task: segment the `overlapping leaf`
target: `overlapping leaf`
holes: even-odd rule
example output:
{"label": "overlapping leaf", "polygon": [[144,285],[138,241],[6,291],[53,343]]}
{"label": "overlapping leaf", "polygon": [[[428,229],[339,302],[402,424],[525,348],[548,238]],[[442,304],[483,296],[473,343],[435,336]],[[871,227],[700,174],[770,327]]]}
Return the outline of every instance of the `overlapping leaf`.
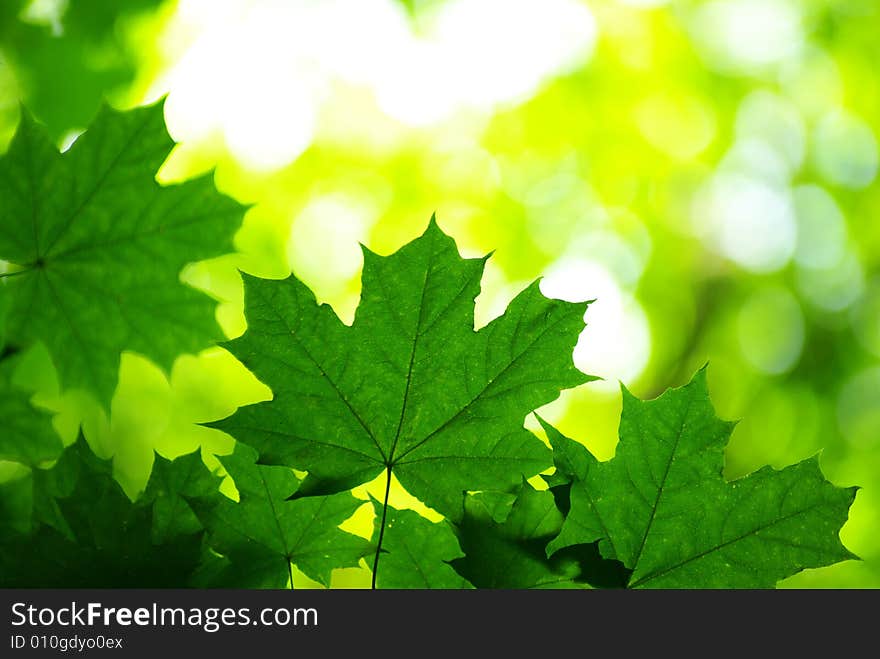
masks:
{"label": "overlapping leaf", "polygon": [[22,347],[41,340],[48,348],[65,387],[87,388],[108,404],[116,384],[120,354],[124,349],[141,353],[167,369],[180,353],[199,351],[222,336],[214,316],[215,304],[209,297],[179,282],[183,265],[232,251],[232,236],[242,220],[243,207],[216,192],[210,176],[167,187],[157,185],[154,176],[174,145],[165,129],[161,104],[121,113],[104,107],[89,129],[62,155],[25,111],[9,150],[0,162],[0,258],[16,265],[4,278],[7,301],[7,341]]}
{"label": "overlapping leaf", "polygon": [[81,438],[78,443],[66,449],[56,465],[48,470],[35,470],[25,479],[2,485],[2,499],[6,505],[0,507],[0,587],[180,587],[185,585],[202,558],[202,529],[180,529],[180,533],[169,533],[153,501],[146,499],[132,502],[113,478],[110,462],[98,459]]}
{"label": "overlapping leaf", "polygon": [[[53,428],[49,414],[36,408],[31,404],[29,395],[13,383],[14,360],[9,358],[4,359],[0,358],[0,460],[12,461],[32,466],[56,459],[61,453],[63,446],[60,438]],[[2,332],[2,319],[0,319],[0,332]]]}
{"label": "overlapping leaf", "polygon": [[399,510],[389,506],[384,511],[382,502],[373,500],[376,517],[372,542],[378,546],[383,517],[385,526],[381,544],[382,550],[378,558],[381,569],[376,570],[376,587],[383,589],[431,589],[435,588],[452,589],[465,589],[474,587],[450,566],[450,562],[464,556],[452,528],[447,521],[432,522],[411,510]]}
{"label": "overlapping leaf", "polygon": [[595,561],[588,551],[564,551],[548,559],[545,550],[548,541],[558,534],[563,524],[563,515],[556,506],[552,492],[536,490],[526,483],[522,483],[516,494],[481,493],[467,497],[465,501],[466,514],[458,526],[459,540],[465,555],[453,563],[457,571],[479,588],[531,589],[536,588],[587,588],[590,565]]}
{"label": "overlapping leaf", "polygon": [[599,463],[583,447],[545,425],[558,459],[558,468],[571,476],[571,509],[558,537],[548,546],[550,554],[567,547],[597,542],[604,558],[618,560],[631,570],[628,587],[675,588],[723,587],[765,588],[798,571],[855,558],[840,542],[839,531],[846,520],[857,488],[837,488],[823,478],[816,457],[778,471],[767,467],[729,484],[722,478],[723,452],[734,425],[717,419],[709,399],[704,369],[685,387],[669,391],[655,401],[642,402],[625,391],[617,455],[607,463]]}
{"label": "overlapping leaf", "polygon": [[177,536],[197,533],[203,528],[194,511],[191,502],[198,499],[203,505],[208,501],[223,501],[222,497],[218,494],[220,479],[207,470],[202,460],[200,450],[188,454],[171,461],[157,454],[154,463],[146,489],[139,498],[139,502],[152,505],[152,542],[159,544]]}
{"label": "overlapping leaf", "polygon": [[[63,452],[56,466],[0,486],[0,586],[159,586],[283,587],[292,581],[292,565],[327,586],[334,568],[357,565],[370,554],[378,588],[767,587],[800,570],[852,558],[837,537],[856,492],[828,484],[813,458],[778,472],[768,468],[729,484],[722,479],[723,451],[733,426],[714,417],[702,371],[690,385],[645,403],[625,393],[617,457],[605,464],[546,424],[557,472],[546,478],[551,490],[539,492],[523,481],[551,465],[551,452],[521,425],[527,414],[589,378],[574,369],[570,354],[583,325],[584,305],[545,299],[534,283],[513,300],[505,314],[475,332],[472,314],[485,259],[463,259],[433,220],[423,236],[387,258],[364,251],[363,296],[353,326],[346,326],[294,276],[282,282],[245,278],[248,331],[227,347],[273,390],[273,401],[246,407],[215,425],[245,442],[222,460],[240,492],[237,502],[222,496],[197,452],[170,462],[158,456],[146,491],[132,503],[113,479],[109,463],[97,459],[82,441]],[[171,147],[158,106],[122,113],[104,110],[92,128],[62,157],[26,114],[0,170],[0,258],[14,263],[0,285],[0,350],[8,339],[12,350],[40,340],[48,346],[65,386],[86,386],[107,402],[114,389],[121,350],[136,350],[167,367],[179,353],[202,348],[218,335],[211,300],[178,281],[183,265],[227,251],[242,208],[219,195],[207,178],[163,189],[152,178]],[[0,457],[36,466],[56,458],[62,448],[49,423],[12,384],[9,359],[0,361]],[[362,503],[345,490],[385,473],[449,519],[438,523],[374,500],[377,518],[372,543],[339,528]],[[290,467],[309,472],[302,483]]]}
{"label": "overlapping leaf", "polygon": [[273,390],[273,401],[245,407],[216,426],[258,449],[262,462],[287,465],[310,472],[302,490],[323,493],[339,491],[364,483],[389,468],[410,493],[454,520],[461,516],[461,492],[471,489],[505,489],[551,465],[549,450],[521,426],[530,411],[556,398],[561,390],[589,380],[572,365],[572,349],[583,326],[584,305],[543,298],[536,283],[517,295],[504,315],[474,332],[473,311],[485,259],[461,259],[453,242],[432,221],[424,235],[387,258],[364,249],[363,293],[353,326],[345,326],[327,305],[318,305],[312,292],[293,276],[280,282],[245,278],[246,334],[228,344],[228,349]]}
{"label": "overlapping leaf", "polygon": [[333,568],[357,566],[360,558],[370,552],[371,545],[361,537],[339,530],[339,525],[349,518],[364,503],[348,493],[290,499],[300,482],[289,468],[257,465],[255,451],[239,443],[232,455],[222,457],[221,461],[234,480],[239,493],[239,503],[227,498],[206,500],[196,498],[191,501],[201,522],[208,530],[210,547],[223,557],[223,564],[214,567],[200,585],[228,587],[285,588],[291,580],[291,564],[316,581],[328,586]]}

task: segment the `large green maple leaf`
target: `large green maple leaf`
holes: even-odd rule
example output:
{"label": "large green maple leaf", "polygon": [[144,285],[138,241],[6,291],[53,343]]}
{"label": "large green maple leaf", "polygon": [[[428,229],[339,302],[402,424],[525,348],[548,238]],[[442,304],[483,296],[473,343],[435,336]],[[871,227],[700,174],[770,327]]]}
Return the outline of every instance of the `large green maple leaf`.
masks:
{"label": "large green maple leaf", "polygon": [[212,425],[259,449],[261,462],[286,465],[310,472],[302,491],[324,493],[344,490],[392,472],[409,492],[452,519],[460,517],[463,490],[505,489],[550,466],[550,451],[522,426],[525,415],[556,398],[561,390],[590,380],[573,366],[571,354],[583,324],[586,305],[547,299],[539,292],[537,282],[520,293],[502,316],[475,332],[473,313],[485,259],[461,259],[454,243],[432,220],[424,235],[386,258],[364,249],[363,293],[353,326],[344,325],[327,305],[318,305],[312,292],[294,276],[280,282],[245,277],[246,334],[227,344],[228,349],[273,390],[273,400],[239,409],[233,416]]}
{"label": "large green maple leaf", "polygon": [[553,447],[559,455],[558,469],[571,475],[570,511],[559,535],[548,545],[548,554],[579,544],[598,542],[603,557],[620,561],[632,571],[627,587],[635,588],[767,588],[803,569],[819,567],[856,557],[839,540],[839,530],[847,519],[857,488],[836,488],[823,477],[816,457],[778,471],[767,467],[736,481],[726,482],[722,475],[724,450],[734,425],[717,419],[709,398],[704,368],[687,386],[669,391],[654,401],[639,401],[625,390],[616,457],[600,464],[585,448],[544,424]]}
{"label": "large green maple leaf", "polygon": [[104,107],[89,128],[64,155],[58,152],[41,127],[25,111],[7,154],[0,161],[0,258],[17,266],[4,276],[8,308],[6,340],[21,347],[41,340],[48,348],[64,386],[89,389],[108,404],[116,384],[121,351],[130,350],[145,355],[167,370],[179,354],[201,350],[223,336],[214,316],[216,304],[209,297],[179,281],[184,264],[231,252],[233,234],[241,222],[243,207],[217,192],[209,175],[177,185],[159,186],[154,176],[174,145],[164,126],[162,106],[158,104],[120,113]]}
{"label": "large green maple leaf", "polygon": [[[378,546],[380,534],[382,538],[382,552],[377,555],[373,566],[375,577],[373,586],[382,589],[468,589],[474,587],[451,567],[450,562],[464,556],[452,527],[447,521],[432,522],[412,510],[400,510],[387,506],[374,499],[373,503],[376,515],[373,537],[373,541]],[[382,569],[378,570],[379,560]]]}
{"label": "large green maple leaf", "polygon": [[305,497],[288,500],[301,483],[290,468],[255,464],[256,451],[238,443],[233,454],[219,458],[234,480],[239,493],[239,501],[193,498],[190,503],[208,532],[209,546],[224,559],[210,570],[210,575],[201,585],[216,587],[283,588],[292,581],[291,564],[316,581],[329,586],[333,568],[356,567],[360,558],[370,552],[370,542],[338,528],[364,503],[347,492],[324,496]]}
{"label": "large green maple leaf", "polygon": [[[172,532],[157,503],[158,497],[142,497],[133,503],[113,478],[111,462],[97,458],[82,438],[66,450],[50,470],[35,469],[28,477],[0,486],[0,587],[92,587],[180,587],[186,584],[201,562],[203,533],[200,527],[179,527]],[[196,455],[184,457],[178,466],[167,465],[159,471],[180,471],[189,475],[175,481],[186,492],[191,490],[191,482],[204,483],[212,477]],[[158,493],[163,487],[152,482],[148,489]],[[214,488],[215,497],[222,497]]]}

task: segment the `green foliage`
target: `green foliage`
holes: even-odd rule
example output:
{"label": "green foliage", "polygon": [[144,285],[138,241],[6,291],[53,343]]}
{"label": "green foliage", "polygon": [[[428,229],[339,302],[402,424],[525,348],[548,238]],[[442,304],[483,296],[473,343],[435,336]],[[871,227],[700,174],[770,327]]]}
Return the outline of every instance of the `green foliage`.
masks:
{"label": "green foliage", "polygon": [[466,514],[459,528],[461,544],[466,556],[455,562],[455,567],[476,586],[482,588],[582,588],[587,586],[582,578],[582,568],[577,559],[569,555],[546,559],[545,552],[546,543],[560,532],[564,519],[550,492],[534,490],[530,485],[523,483],[517,494],[504,497],[483,493],[467,497],[465,505]]}
{"label": "green foliage", "polygon": [[230,418],[213,425],[258,449],[263,462],[284,464],[310,473],[302,488],[309,492],[335,492],[368,482],[384,471],[395,475],[410,493],[453,520],[461,516],[461,492],[471,489],[506,489],[552,465],[549,450],[521,425],[528,412],[555,399],[561,390],[590,380],[573,366],[570,353],[583,326],[584,305],[546,299],[535,283],[512,300],[506,313],[475,333],[472,311],[485,260],[459,258],[453,242],[432,221],[424,235],[388,258],[364,250],[363,294],[353,326],[345,326],[327,305],[318,305],[312,292],[294,276],[280,282],[245,277],[246,333],[226,347],[273,390],[274,400],[242,408]]}
{"label": "green foliage", "polygon": [[199,452],[196,451],[170,461],[156,454],[150,479],[140,501],[152,504],[153,510],[152,541],[158,544],[176,536],[197,533],[203,529],[193,508],[192,501],[218,499],[217,492],[219,480],[206,469]]}
{"label": "green foliage", "polygon": [[6,318],[8,311],[8,298],[5,287],[0,287],[0,351],[5,352],[5,336]]}
{"label": "green foliage", "polygon": [[325,585],[329,585],[332,568],[357,566],[359,559],[369,551],[369,545],[365,540],[337,528],[363,503],[347,493],[289,500],[299,487],[299,481],[289,468],[255,464],[256,452],[240,443],[232,455],[222,458],[222,463],[234,479],[240,498],[238,504],[230,500],[203,499],[195,501],[197,515],[209,532],[209,545],[218,553],[224,556],[227,564],[204,585],[231,587],[252,587],[283,588],[292,580],[290,564],[294,564],[309,577]]}
{"label": "green foliage", "polygon": [[465,589],[474,587],[450,566],[449,562],[464,556],[451,526],[446,521],[432,522],[411,510],[397,510],[374,499],[373,503],[377,520],[384,519],[384,528],[381,523],[375,524],[373,541],[378,547],[381,532],[382,551],[378,559],[381,563],[381,571],[375,569],[379,563],[373,564],[377,576],[375,587],[380,588],[421,588]]}
{"label": "green foliage", "polygon": [[27,5],[53,3],[34,3],[27,0],[5,0],[0,6],[0,48],[14,74],[22,99],[48,127],[54,142],[70,130],[86,127],[103,98],[129,85],[135,76],[137,53],[132,51],[121,37],[118,28],[120,22],[153,10],[160,4],[160,0],[70,0],[60,3],[62,15],[41,21],[28,18]]}
{"label": "green foliage", "polygon": [[[75,147],[61,157],[26,114],[8,155],[0,163],[0,256],[16,265],[0,282],[0,305],[7,304],[8,349],[0,360],[0,457],[32,466],[26,476],[0,485],[0,587],[284,587],[294,582],[292,566],[327,587],[336,568],[371,565],[374,588],[768,587],[801,570],[854,558],[837,537],[855,496],[855,488],[838,488],[825,481],[815,458],[776,472],[768,467],[728,484],[723,477],[724,449],[734,425],[715,418],[703,369],[687,386],[644,403],[625,391],[617,456],[605,463],[543,421],[552,449],[522,426],[526,415],[589,379],[571,363],[586,306],[545,298],[534,283],[515,297],[503,315],[475,331],[473,313],[485,259],[464,259],[433,219],[422,236],[386,258],[364,249],[363,294],[354,322],[347,326],[296,277],[274,281],[245,276],[246,333],[225,346],[272,389],[273,397],[212,424],[238,439],[234,452],[219,459],[238,491],[238,500],[227,497],[197,451],[170,461],[157,455],[147,488],[132,502],[113,477],[111,462],[95,457],[83,439],[62,452],[49,422],[12,383],[12,350],[40,340],[48,346],[65,387],[84,386],[109,401],[121,350],[138,350],[167,368],[179,353],[208,345],[216,332],[211,300],[178,281],[183,264],[228,250],[242,210],[203,179],[168,188],[157,186],[152,177],[171,147],[157,106],[123,113],[105,110]],[[385,500],[372,499],[374,518],[371,541],[342,529],[365,503],[349,490],[384,475]],[[393,476],[413,495],[446,517],[439,522],[388,505]],[[528,480],[541,473],[550,489],[538,490]]]}
{"label": "green foliage", "polygon": [[28,477],[3,486],[2,500],[18,502],[14,509],[4,506],[0,512],[0,587],[179,587],[186,584],[190,574],[199,563],[201,551],[201,533],[156,533],[163,523],[158,504],[148,499],[132,502],[113,478],[111,464],[96,457],[81,439],[65,451],[56,465],[50,470],[34,470]]}
{"label": "green foliage", "polygon": [[167,369],[179,354],[203,349],[221,336],[212,299],[178,281],[184,264],[232,251],[232,235],[241,222],[242,206],[216,192],[210,176],[161,188],[153,178],[174,144],[165,130],[161,104],[122,113],[104,107],[88,131],[65,154],[59,154],[42,129],[25,112],[8,152],[0,163],[0,257],[18,266],[5,277],[7,304],[7,342],[24,348],[39,340],[48,347],[63,385],[93,391],[106,405],[116,386],[121,351],[130,350],[143,354]]}
{"label": "green foliage", "polygon": [[548,555],[566,547],[598,541],[603,557],[617,560],[633,571],[628,586],[660,588],[727,587],[758,588],[775,586],[776,582],[801,570],[855,558],[839,541],[838,532],[845,522],[857,488],[837,488],[824,480],[815,457],[777,472],[768,467],[729,484],[722,478],[723,450],[734,425],[716,419],[709,399],[705,373],[702,369],[688,386],[668,392],[655,401],[641,402],[625,391],[617,455],[607,463],[599,463],[583,448],[545,424],[550,440],[561,455],[557,469],[571,477],[571,509],[558,537],[547,546]]}
{"label": "green foliage", "polygon": [[57,458],[63,447],[60,439],[52,427],[50,416],[35,409],[31,404],[29,395],[14,385],[12,378],[14,359],[0,359],[0,426],[3,430],[0,434],[0,460],[6,460],[34,466]]}

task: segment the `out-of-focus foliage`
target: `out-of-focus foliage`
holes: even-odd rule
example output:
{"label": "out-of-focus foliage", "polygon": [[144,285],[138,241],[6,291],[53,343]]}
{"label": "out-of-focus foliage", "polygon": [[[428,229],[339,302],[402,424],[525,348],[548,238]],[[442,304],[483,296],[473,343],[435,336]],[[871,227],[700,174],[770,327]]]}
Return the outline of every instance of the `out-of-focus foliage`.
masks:
{"label": "out-of-focus foliage", "polygon": [[[707,360],[710,390],[722,419],[740,419],[726,453],[726,477],[735,478],[766,462],[781,468],[817,453],[828,479],[840,485],[863,484],[841,538],[863,560],[802,573],[787,582],[793,586],[879,586],[880,565],[880,339],[880,185],[877,178],[880,107],[876,36],[880,29],[880,6],[873,0],[539,0],[511,3],[500,0],[277,2],[270,0],[179,0],[146,12],[142,3],[62,2],[3,3],[0,30],[0,138],[12,135],[23,99],[58,137],[87,123],[103,92],[123,106],[169,94],[165,117],[179,146],[162,173],[163,181],[186,178],[216,167],[219,188],[252,207],[236,240],[239,255],[186,268],[184,277],[222,299],[218,318],[230,337],[245,331],[237,267],[261,276],[285,277],[290,269],[348,320],[358,302],[361,255],[357,240],[384,254],[415,237],[432,211],[472,257],[493,250],[478,303],[478,323],[498,315],[522,284],[544,272],[544,294],[580,300],[595,298],[574,360],[584,371],[608,378],[567,393],[540,413],[569,436],[581,439],[603,460],[613,454],[621,405],[617,378],[642,398],[681,383]],[[193,423],[226,417],[235,407],[270,395],[227,352],[217,349],[178,360],[169,377],[138,355],[124,355],[116,394],[108,416],[77,391],[61,392],[40,350],[25,356],[16,382],[38,392],[37,401],[56,410],[55,425],[70,442],[81,419],[92,446],[113,459],[117,476],[131,495],[145,486],[154,447],[170,457],[203,446],[207,452],[232,450],[228,436]],[[35,8],[55,4],[60,37]],[[396,484],[391,503],[400,509],[416,505]],[[88,6],[127,8],[113,20]],[[70,43],[62,68],[49,55]],[[117,77],[107,75],[107,61],[128,70]]]}
{"label": "out-of-focus foliage", "polygon": [[39,341],[48,348],[64,387],[88,389],[103,403],[108,404],[116,388],[121,351],[137,351],[169,370],[178,355],[210,347],[223,337],[215,318],[215,301],[179,281],[180,270],[190,261],[220,256],[232,251],[232,238],[241,223],[244,207],[217,192],[210,177],[201,177],[179,185],[159,186],[153,178],[174,145],[165,129],[161,104],[121,113],[104,108],[66,153],[60,155],[40,126],[25,112],[8,151],[0,160],[0,192],[6,203],[0,211],[0,256],[13,266],[4,281],[7,303],[5,339],[17,348],[27,348]]}
{"label": "out-of-focus foliage", "polygon": [[[135,502],[130,501],[113,476],[110,463],[97,458],[85,442],[80,441],[66,449],[51,469],[37,469],[29,476],[3,485],[0,489],[0,588],[60,588],[179,587],[187,583],[190,574],[199,564],[202,554],[202,528],[168,523],[166,499],[154,495],[155,486]],[[160,492],[165,497],[177,497],[184,492],[213,493],[217,498],[216,486],[198,456],[194,454],[178,461],[187,480],[177,478],[174,490]],[[174,462],[156,469],[156,480],[176,468]],[[202,482],[201,489],[192,488],[192,482]]]}
{"label": "out-of-focus foliage", "polygon": [[47,126],[56,141],[88,125],[103,99],[108,97],[118,100],[125,97],[137,74],[138,62],[137,46],[123,37],[122,30],[135,25],[138,19],[156,10],[162,0],[37,0],[7,0],[0,4],[0,88],[3,92],[0,107],[4,120],[4,128],[8,128],[17,97]]}

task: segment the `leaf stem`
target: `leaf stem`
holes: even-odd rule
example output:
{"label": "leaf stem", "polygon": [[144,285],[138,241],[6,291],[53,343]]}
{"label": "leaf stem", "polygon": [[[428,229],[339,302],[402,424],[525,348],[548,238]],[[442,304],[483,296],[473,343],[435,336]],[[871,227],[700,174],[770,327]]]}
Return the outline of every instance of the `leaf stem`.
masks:
{"label": "leaf stem", "polygon": [[294,591],[294,586],[292,568],[290,557],[287,557],[287,565],[289,577],[289,589]]}
{"label": "leaf stem", "polygon": [[371,589],[375,590],[377,581],[377,573],[381,548],[385,530],[387,512],[391,481],[392,468],[389,464],[386,468],[386,484],[383,505],[381,523],[374,561],[372,570]]}

